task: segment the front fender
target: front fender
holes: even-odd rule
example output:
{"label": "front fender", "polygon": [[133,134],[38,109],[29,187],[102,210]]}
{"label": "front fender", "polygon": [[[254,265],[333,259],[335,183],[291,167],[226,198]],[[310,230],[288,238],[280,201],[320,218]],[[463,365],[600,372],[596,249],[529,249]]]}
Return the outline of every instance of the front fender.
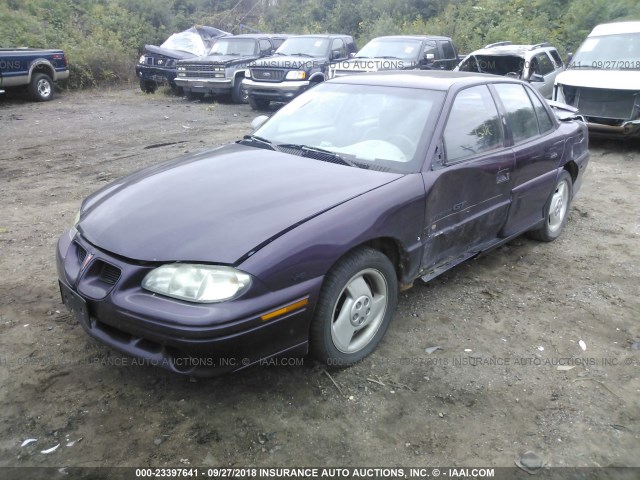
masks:
{"label": "front fender", "polygon": [[281,289],[314,278],[324,276],[337,260],[356,247],[378,239],[392,239],[399,247],[402,260],[402,283],[408,283],[416,277],[419,270],[422,247],[420,236],[422,231],[425,211],[425,197],[424,186],[420,174],[409,174],[339,205],[315,217],[286,233],[261,249],[239,265],[240,269],[257,277],[271,289]]}

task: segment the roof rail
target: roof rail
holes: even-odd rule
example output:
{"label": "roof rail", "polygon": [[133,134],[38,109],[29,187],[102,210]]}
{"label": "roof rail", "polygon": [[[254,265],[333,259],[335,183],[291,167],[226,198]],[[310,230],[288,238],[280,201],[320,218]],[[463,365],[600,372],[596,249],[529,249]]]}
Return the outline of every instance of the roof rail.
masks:
{"label": "roof rail", "polygon": [[551,47],[552,45],[551,43],[547,42],[544,42],[530,46],[527,50],[533,50],[538,48],[547,47]]}
{"label": "roof rail", "polygon": [[512,45],[512,42],[510,41],[499,41],[501,42],[492,43],[485,46],[484,48],[491,48],[499,46]]}

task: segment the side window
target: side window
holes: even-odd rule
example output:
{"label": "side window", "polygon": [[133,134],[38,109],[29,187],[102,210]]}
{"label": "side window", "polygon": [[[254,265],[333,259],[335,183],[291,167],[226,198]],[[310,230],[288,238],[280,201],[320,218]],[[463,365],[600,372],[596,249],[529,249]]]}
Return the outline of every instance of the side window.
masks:
{"label": "side window", "polygon": [[271,50],[272,46],[270,42],[268,40],[264,39],[260,39],[259,41],[259,45],[261,54],[263,54],[267,53]]}
{"label": "side window", "polygon": [[543,53],[539,54],[535,57],[537,61],[538,65],[538,71],[533,72],[542,75],[546,75],[550,73],[555,70],[555,68],[547,54],[543,52]]}
{"label": "side window", "polygon": [[437,49],[436,42],[434,41],[426,41],[425,44],[425,51],[424,49],[425,54],[433,54],[435,59],[437,59]]}
{"label": "side window", "polygon": [[550,51],[550,53],[555,64],[556,69],[557,68],[562,68],[563,66],[563,62],[557,50],[556,51],[555,49]]}
{"label": "side window", "polygon": [[538,123],[537,118],[530,100],[522,85],[514,84],[499,83],[494,85],[503,104],[507,112],[508,120],[512,131],[514,143],[519,143],[539,134]]}
{"label": "side window", "polygon": [[538,123],[540,133],[545,133],[552,129],[554,125],[546,109],[543,105],[539,98],[529,89],[526,90],[534,107]]}
{"label": "side window", "polygon": [[453,48],[450,42],[446,41],[441,41],[443,42],[440,42],[444,56],[442,57],[445,59],[453,59],[455,56]]}
{"label": "side window", "polygon": [[454,101],[445,127],[443,139],[448,164],[478,154],[498,149],[503,146],[503,138],[501,122],[495,104],[487,86],[483,85],[466,89],[459,92]]}
{"label": "side window", "polygon": [[346,58],[347,54],[346,47],[343,40],[341,39],[335,39],[332,44],[332,49],[331,47],[332,53],[338,51],[340,56],[338,57],[341,58]]}

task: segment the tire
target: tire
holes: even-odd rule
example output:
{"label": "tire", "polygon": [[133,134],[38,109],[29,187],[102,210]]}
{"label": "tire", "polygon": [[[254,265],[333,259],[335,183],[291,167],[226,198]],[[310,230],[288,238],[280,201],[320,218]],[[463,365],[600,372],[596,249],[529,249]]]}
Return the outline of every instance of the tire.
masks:
{"label": "tire", "polygon": [[572,179],[570,175],[567,171],[563,171],[558,179],[556,186],[545,206],[544,214],[545,222],[543,226],[528,233],[530,237],[540,241],[549,242],[554,240],[560,236],[566,224],[570,205],[572,197]]}
{"label": "tire", "polygon": [[31,81],[28,87],[28,91],[29,95],[32,100],[41,102],[50,100],[53,98],[54,88],[53,83],[50,77],[43,73],[34,73]]}
{"label": "tire", "polygon": [[170,85],[171,93],[174,95],[179,96],[183,96],[184,93],[182,87],[175,85],[177,84],[171,83]]}
{"label": "tire", "polygon": [[231,98],[233,103],[238,104],[248,104],[249,100],[247,89],[243,86],[242,77],[237,77],[234,86],[231,93]]}
{"label": "tire", "polygon": [[147,94],[154,94],[157,89],[157,84],[154,82],[141,80],[140,83],[140,87],[141,91]]}
{"label": "tire", "polygon": [[185,91],[185,97],[189,100],[200,100],[204,98],[205,94],[201,92]]}
{"label": "tire", "polygon": [[256,111],[263,110],[267,110],[269,106],[270,102],[269,100],[258,98],[253,97],[249,96],[248,98],[248,102],[252,109]]}
{"label": "tire", "polygon": [[398,299],[398,284],[395,268],[387,256],[368,247],[353,251],[341,259],[327,274],[322,288],[310,330],[310,352],[313,357],[329,366],[346,366],[351,365],[363,359],[375,349],[384,335],[393,316]]}

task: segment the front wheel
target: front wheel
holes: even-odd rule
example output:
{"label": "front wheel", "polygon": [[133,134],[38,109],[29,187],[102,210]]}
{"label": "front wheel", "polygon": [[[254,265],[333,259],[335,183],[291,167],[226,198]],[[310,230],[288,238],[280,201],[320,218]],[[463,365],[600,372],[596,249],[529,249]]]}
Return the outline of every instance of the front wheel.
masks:
{"label": "front wheel", "polygon": [[543,226],[536,230],[529,232],[530,237],[538,240],[548,242],[552,241],[559,237],[565,227],[567,220],[569,208],[572,197],[572,179],[567,171],[563,171],[560,175],[555,188],[550,198],[545,206],[545,222]]}
{"label": "front wheel", "polygon": [[249,101],[247,89],[244,87],[243,83],[242,78],[237,78],[231,93],[231,98],[233,103],[238,104],[245,104]]}
{"label": "front wheel", "polygon": [[140,87],[141,91],[147,94],[154,94],[157,88],[157,84],[154,82],[150,81],[140,80]]}
{"label": "front wheel", "polygon": [[201,100],[204,98],[205,94],[201,92],[187,91],[184,92],[185,97],[189,100]]}
{"label": "front wheel", "polygon": [[35,73],[32,78],[31,82],[28,87],[29,94],[32,99],[36,101],[47,101],[52,99],[54,90],[52,81],[50,77],[43,73]]}
{"label": "front wheel", "polygon": [[362,360],[376,348],[388,328],[398,301],[398,285],[395,269],[389,258],[377,250],[362,248],[347,255],[334,266],[327,275],[324,282],[311,326],[310,336],[311,352],[316,359],[330,366],[347,366]]}

